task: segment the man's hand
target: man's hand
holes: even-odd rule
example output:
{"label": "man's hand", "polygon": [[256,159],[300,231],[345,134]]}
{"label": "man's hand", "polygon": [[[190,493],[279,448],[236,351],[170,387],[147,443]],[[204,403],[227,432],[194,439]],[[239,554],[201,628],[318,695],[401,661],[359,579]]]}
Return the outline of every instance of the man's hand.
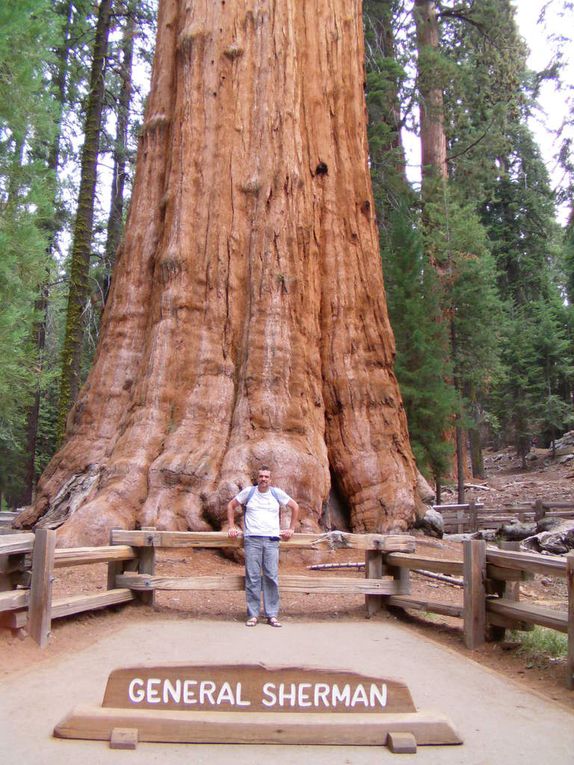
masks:
{"label": "man's hand", "polygon": [[294,529],[292,528],[289,528],[281,530],[280,534],[281,538],[285,540],[286,541],[290,539],[293,535],[294,533]]}
{"label": "man's hand", "polygon": [[233,525],[229,527],[228,531],[228,535],[230,538],[234,538],[238,537],[241,533],[241,532],[240,528],[234,525]]}

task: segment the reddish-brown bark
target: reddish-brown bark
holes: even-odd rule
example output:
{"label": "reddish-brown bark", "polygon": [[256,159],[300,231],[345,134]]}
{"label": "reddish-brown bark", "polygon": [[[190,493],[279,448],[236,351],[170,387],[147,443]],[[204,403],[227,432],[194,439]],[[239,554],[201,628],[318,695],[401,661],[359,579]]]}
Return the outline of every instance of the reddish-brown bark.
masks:
{"label": "reddish-brown bark", "polygon": [[[105,541],[109,527],[157,526],[161,528],[201,530],[223,522],[225,504],[262,462],[271,465],[276,482],[298,500],[304,512],[303,524],[315,528],[330,491],[330,467],[357,531],[405,529],[414,519],[416,475],[401,398],[392,369],[394,346],[386,309],[367,159],[361,15],[357,0],[204,1],[162,0],[151,92],[139,153],[135,186],[124,242],[116,265],[95,364],[68,421],[67,440],[42,477],[36,507],[22,521],[68,517],[59,532],[61,545]],[[70,514],[67,494],[78,507]]]}
{"label": "reddish-brown bark", "polygon": [[416,28],[418,55],[418,83],[420,98],[421,162],[422,166],[423,184],[429,180],[446,179],[448,174],[447,165],[447,145],[444,124],[444,99],[440,73],[432,57],[439,47],[439,27],[435,0],[414,0],[414,16]]}

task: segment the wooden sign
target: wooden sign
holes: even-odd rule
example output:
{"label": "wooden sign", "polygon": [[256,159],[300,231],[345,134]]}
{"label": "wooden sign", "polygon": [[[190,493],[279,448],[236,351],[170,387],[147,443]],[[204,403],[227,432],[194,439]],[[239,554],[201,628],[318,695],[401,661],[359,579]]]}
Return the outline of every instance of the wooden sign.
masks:
{"label": "wooden sign", "polygon": [[404,683],[346,672],[336,672],[319,669],[283,668],[279,670],[259,665],[212,666],[165,665],[160,667],[144,667],[115,670],[109,677],[103,703],[104,707],[151,709],[178,709],[182,711],[214,711],[287,712],[373,713],[416,712],[409,690]]}
{"label": "wooden sign", "polygon": [[211,743],[253,743],[387,745],[394,751],[416,751],[416,744],[460,744],[461,740],[447,720],[440,715],[417,712],[407,686],[402,682],[384,677],[317,668],[253,665],[169,665],[125,668],[113,671],[108,680],[102,707],[79,707],[55,727],[54,736],[108,740],[115,746],[130,735],[133,742],[151,741]]}

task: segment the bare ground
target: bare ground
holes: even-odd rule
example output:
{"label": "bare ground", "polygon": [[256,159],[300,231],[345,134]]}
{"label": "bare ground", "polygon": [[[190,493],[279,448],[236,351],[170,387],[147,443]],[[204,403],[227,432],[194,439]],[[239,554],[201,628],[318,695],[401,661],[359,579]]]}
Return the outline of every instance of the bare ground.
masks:
{"label": "bare ground", "polygon": [[[43,652],[28,638],[22,640],[5,630],[0,630],[0,678],[92,644],[108,634],[134,622],[160,618],[240,621],[244,619],[244,596],[242,592],[186,591],[158,592],[155,608],[133,605],[54,621],[49,647]],[[421,632],[428,638],[444,644],[556,701],[574,709],[574,693],[565,687],[565,661],[523,655],[514,643],[490,643],[472,653],[463,646],[461,620],[422,613],[400,615],[380,612],[373,619],[398,619],[408,629]],[[485,488],[469,490],[467,496],[494,508],[513,502],[540,499],[574,501],[574,474],[572,466],[545,460],[546,451],[537,450],[538,457],[524,473],[510,451],[487,455],[488,479],[473,482]],[[360,597],[350,596],[285,593],[282,597],[282,618],[287,628],[290,621],[340,620],[356,622],[358,630],[366,615],[363,601]],[[214,551],[200,550],[164,550],[158,556],[157,573],[167,576],[206,575],[241,572],[241,565]],[[57,570],[54,585],[55,596],[105,590],[106,566],[99,564]],[[564,610],[567,597],[565,580],[537,576],[521,586],[521,599]],[[317,562],[359,562],[358,553],[345,551],[300,553],[295,551],[282,556],[282,573],[309,573],[306,567]],[[462,588],[412,575],[412,594],[449,603],[462,603]],[[417,537],[417,552],[430,557],[462,559],[461,542]],[[342,569],[339,573],[344,576],[364,576],[363,572]],[[443,494],[443,503],[450,498]]]}

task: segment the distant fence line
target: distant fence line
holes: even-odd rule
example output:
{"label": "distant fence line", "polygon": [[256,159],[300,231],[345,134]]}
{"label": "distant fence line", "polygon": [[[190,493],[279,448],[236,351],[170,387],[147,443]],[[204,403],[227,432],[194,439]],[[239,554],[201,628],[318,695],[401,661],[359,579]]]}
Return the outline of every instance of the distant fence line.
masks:
{"label": "distant fence line", "polygon": [[546,517],[567,519],[574,518],[574,503],[556,502],[538,499],[529,502],[517,503],[505,505],[497,509],[484,509],[484,504],[472,501],[462,504],[442,504],[433,506],[442,516],[446,533],[458,533],[475,532],[482,530],[497,529],[503,524],[513,521],[528,522],[539,521]]}
{"label": "distant fence line", "polygon": [[[283,592],[352,594],[364,597],[369,615],[385,607],[419,610],[462,618],[465,645],[472,650],[480,647],[487,639],[502,640],[507,629],[527,629],[536,624],[566,633],[568,637],[567,686],[574,689],[574,551],[565,557],[541,555],[537,553],[488,548],[483,540],[468,540],[463,543],[464,561],[433,559],[415,553],[415,539],[407,535],[347,534],[340,531],[317,535],[297,534],[280,546],[284,549],[337,549],[362,550],[365,555],[365,578],[315,575],[311,576],[279,576]],[[155,573],[156,550],[168,548],[208,548],[241,547],[241,539],[230,539],[225,532],[171,532],[144,529],[139,531],[112,530],[110,546],[66,549],[56,549],[56,532],[48,530],[0,536],[0,626],[26,630],[41,647],[47,644],[52,619],[85,611],[137,600],[153,605],[156,592],[163,590],[200,590],[235,591],[244,589],[244,576],[238,575],[163,577]],[[107,591],[61,598],[52,598],[53,573],[55,568],[107,562]],[[413,568],[463,578],[463,606],[410,596],[410,572]],[[519,601],[519,583],[535,574],[567,578],[568,603],[566,612]]]}

